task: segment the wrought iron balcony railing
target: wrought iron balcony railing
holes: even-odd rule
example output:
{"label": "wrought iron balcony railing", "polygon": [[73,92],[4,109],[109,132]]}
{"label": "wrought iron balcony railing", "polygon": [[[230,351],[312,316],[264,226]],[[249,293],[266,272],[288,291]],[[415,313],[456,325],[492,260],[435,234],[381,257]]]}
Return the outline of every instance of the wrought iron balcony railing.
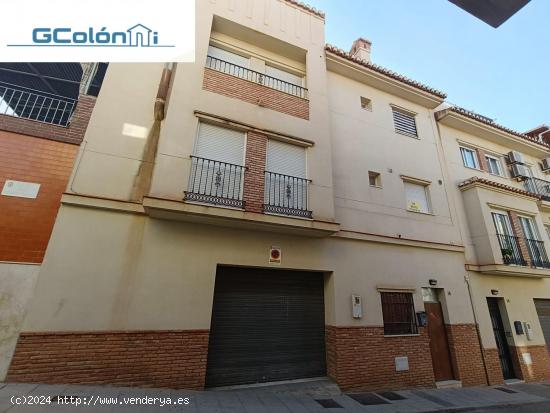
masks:
{"label": "wrought iron balcony railing", "polygon": [[265,171],[265,185],[264,212],[308,218],[312,218],[312,213],[308,208],[308,186],[311,181],[307,179]]}
{"label": "wrought iron balcony railing", "polygon": [[76,101],[72,99],[7,83],[1,81],[0,86],[0,114],[37,121],[60,126],[67,126],[69,123],[74,110]]}
{"label": "wrought iron balcony railing", "polygon": [[185,200],[190,201],[240,208],[244,208],[244,203],[242,193],[245,167],[240,165],[233,164],[192,156],[192,163],[188,186],[188,191],[185,192]]}
{"label": "wrought iron balcony railing", "polygon": [[224,73],[243,79],[260,84],[267,87],[287,93],[291,95],[306,99],[308,98],[308,90],[303,87],[254,71],[211,56],[207,56],[206,63],[206,67]]}
{"label": "wrought iron balcony railing", "polygon": [[507,235],[501,234],[497,234],[497,236],[501,250],[502,257],[505,264],[510,265],[515,265],[526,266],[527,263],[523,256],[520,248],[519,241],[518,237],[514,236]]}
{"label": "wrought iron balcony railing", "polygon": [[527,178],[524,182],[525,189],[529,192],[539,195],[546,201],[550,201],[550,182],[548,181],[537,178]]}
{"label": "wrought iron balcony railing", "polygon": [[546,250],[543,241],[530,239],[526,239],[526,241],[532,266],[542,268],[550,268],[550,262],[548,258]]}

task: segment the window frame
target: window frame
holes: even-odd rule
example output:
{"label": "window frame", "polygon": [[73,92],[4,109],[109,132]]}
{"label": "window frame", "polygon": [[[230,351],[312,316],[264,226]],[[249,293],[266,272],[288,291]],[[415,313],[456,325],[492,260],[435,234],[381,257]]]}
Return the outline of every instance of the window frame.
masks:
{"label": "window frame", "polygon": [[[417,139],[419,139],[418,128],[416,117],[417,113],[401,107],[394,105],[389,104],[392,110],[392,119],[395,133],[401,134],[407,136]],[[402,115],[407,116],[411,118],[414,124],[414,128],[415,132],[414,134],[406,130],[399,129],[395,118],[395,113],[398,113]]]}
{"label": "window frame", "polygon": [[[382,188],[381,178],[381,174],[378,172],[369,170],[368,173],[368,175],[369,187],[374,188]],[[375,182],[374,186],[371,182],[371,178],[373,177],[375,181]]]}
{"label": "window frame", "polygon": [[[485,156],[487,167],[487,172],[492,175],[501,177],[505,177],[504,173],[504,169],[502,166],[502,162],[501,157],[485,153],[487,154],[483,155]],[[493,160],[496,161],[497,169],[498,169],[497,173],[492,172],[489,160]]]}
{"label": "window frame", "polygon": [[[463,166],[470,169],[481,170],[479,157],[476,149],[471,148],[466,146],[460,145],[459,148],[461,156],[463,162]],[[467,165],[467,162],[465,157],[464,154],[465,151],[470,151],[473,153],[473,157],[475,166],[471,166]]]}
{"label": "window frame", "polygon": [[[433,209],[429,192],[430,183],[426,182],[415,181],[407,179],[403,179],[405,197],[405,201],[406,211],[410,212],[427,215],[433,215]],[[427,211],[416,210],[409,207],[409,201],[407,193],[407,185],[412,185],[420,187],[424,189]]]}
{"label": "window frame", "polygon": [[[382,315],[384,332],[384,336],[415,336],[419,334],[418,324],[415,309],[413,292],[409,291],[380,291],[380,299],[382,311]],[[395,305],[400,305],[401,309],[395,312]],[[401,321],[400,316],[404,316]]]}

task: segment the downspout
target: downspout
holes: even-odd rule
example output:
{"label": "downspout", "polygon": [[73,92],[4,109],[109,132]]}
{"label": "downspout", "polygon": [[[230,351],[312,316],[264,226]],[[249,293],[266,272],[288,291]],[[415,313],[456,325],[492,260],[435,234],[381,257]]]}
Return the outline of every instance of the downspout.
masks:
{"label": "downspout", "polygon": [[146,140],[143,152],[142,159],[138,172],[134,180],[131,196],[132,201],[142,202],[144,196],[148,195],[150,190],[155,161],[158,149],[158,143],[160,134],[161,122],[165,119],[166,111],[166,102],[174,68],[174,63],[166,63],[163,69],[158,88],[153,111],[154,117],[154,121]]}
{"label": "downspout", "polygon": [[490,385],[488,370],[485,358],[482,340],[480,332],[479,325],[474,304],[470,282],[470,277],[468,273],[464,278],[467,285],[468,293],[469,293],[470,303],[472,310],[477,336],[480,347],[480,349],[487,385]]}

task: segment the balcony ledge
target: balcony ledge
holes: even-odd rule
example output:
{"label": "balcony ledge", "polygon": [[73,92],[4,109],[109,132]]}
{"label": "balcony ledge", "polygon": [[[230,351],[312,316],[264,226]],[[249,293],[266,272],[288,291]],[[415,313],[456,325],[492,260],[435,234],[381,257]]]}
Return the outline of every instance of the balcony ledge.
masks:
{"label": "balcony ledge", "polygon": [[489,275],[499,275],[519,277],[540,278],[550,277],[550,269],[528,267],[499,264],[477,265],[465,264],[466,270],[478,272]]}
{"label": "balcony ledge", "polygon": [[298,218],[249,212],[238,209],[225,208],[150,197],[144,197],[143,204],[146,214],[154,218],[181,221],[246,229],[269,231],[316,237],[324,237],[329,236],[339,231],[340,227],[338,223],[315,220],[307,220]]}

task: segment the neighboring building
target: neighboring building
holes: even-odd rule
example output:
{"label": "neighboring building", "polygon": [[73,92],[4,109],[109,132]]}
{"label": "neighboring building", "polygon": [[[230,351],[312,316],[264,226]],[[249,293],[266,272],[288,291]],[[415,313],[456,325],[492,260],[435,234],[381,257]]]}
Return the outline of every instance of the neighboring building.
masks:
{"label": "neighboring building", "polygon": [[8,374],[8,380],[59,383],[93,383],[202,389],[209,387],[330,375],[344,389],[375,389],[488,384],[490,374],[485,366],[466,280],[463,213],[455,205],[456,178],[449,178],[444,141],[440,140],[434,110],[443,104],[445,94],[370,63],[370,42],[359,38],[349,54],[324,43],[324,15],[292,0],[211,2],[197,2],[197,63],[165,66],[161,64],[110,65],[61,207],[36,288]]}
{"label": "neighboring building", "polygon": [[[0,381],[5,377],[17,340],[27,303],[31,296],[60,204],[61,195],[65,190],[79,146],[82,141],[96,98],[88,94],[78,95],[80,79],[83,72],[79,64],[61,65],[66,72],[61,73],[55,64],[4,64],[0,66]],[[93,93],[88,84],[87,91]]]}
{"label": "neighboring building", "polygon": [[550,378],[550,359],[546,343],[550,343],[550,261],[548,257],[550,226],[550,147],[548,137],[548,128],[544,125],[524,134],[516,132],[497,124],[490,119],[456,107],[439,110],[436,115],[451,183],[449,187],[457,212],[466,250],[466,262],[472,293],[472,299],[480,328],[483,350],[491,384],[507,379],[541,380]]}

